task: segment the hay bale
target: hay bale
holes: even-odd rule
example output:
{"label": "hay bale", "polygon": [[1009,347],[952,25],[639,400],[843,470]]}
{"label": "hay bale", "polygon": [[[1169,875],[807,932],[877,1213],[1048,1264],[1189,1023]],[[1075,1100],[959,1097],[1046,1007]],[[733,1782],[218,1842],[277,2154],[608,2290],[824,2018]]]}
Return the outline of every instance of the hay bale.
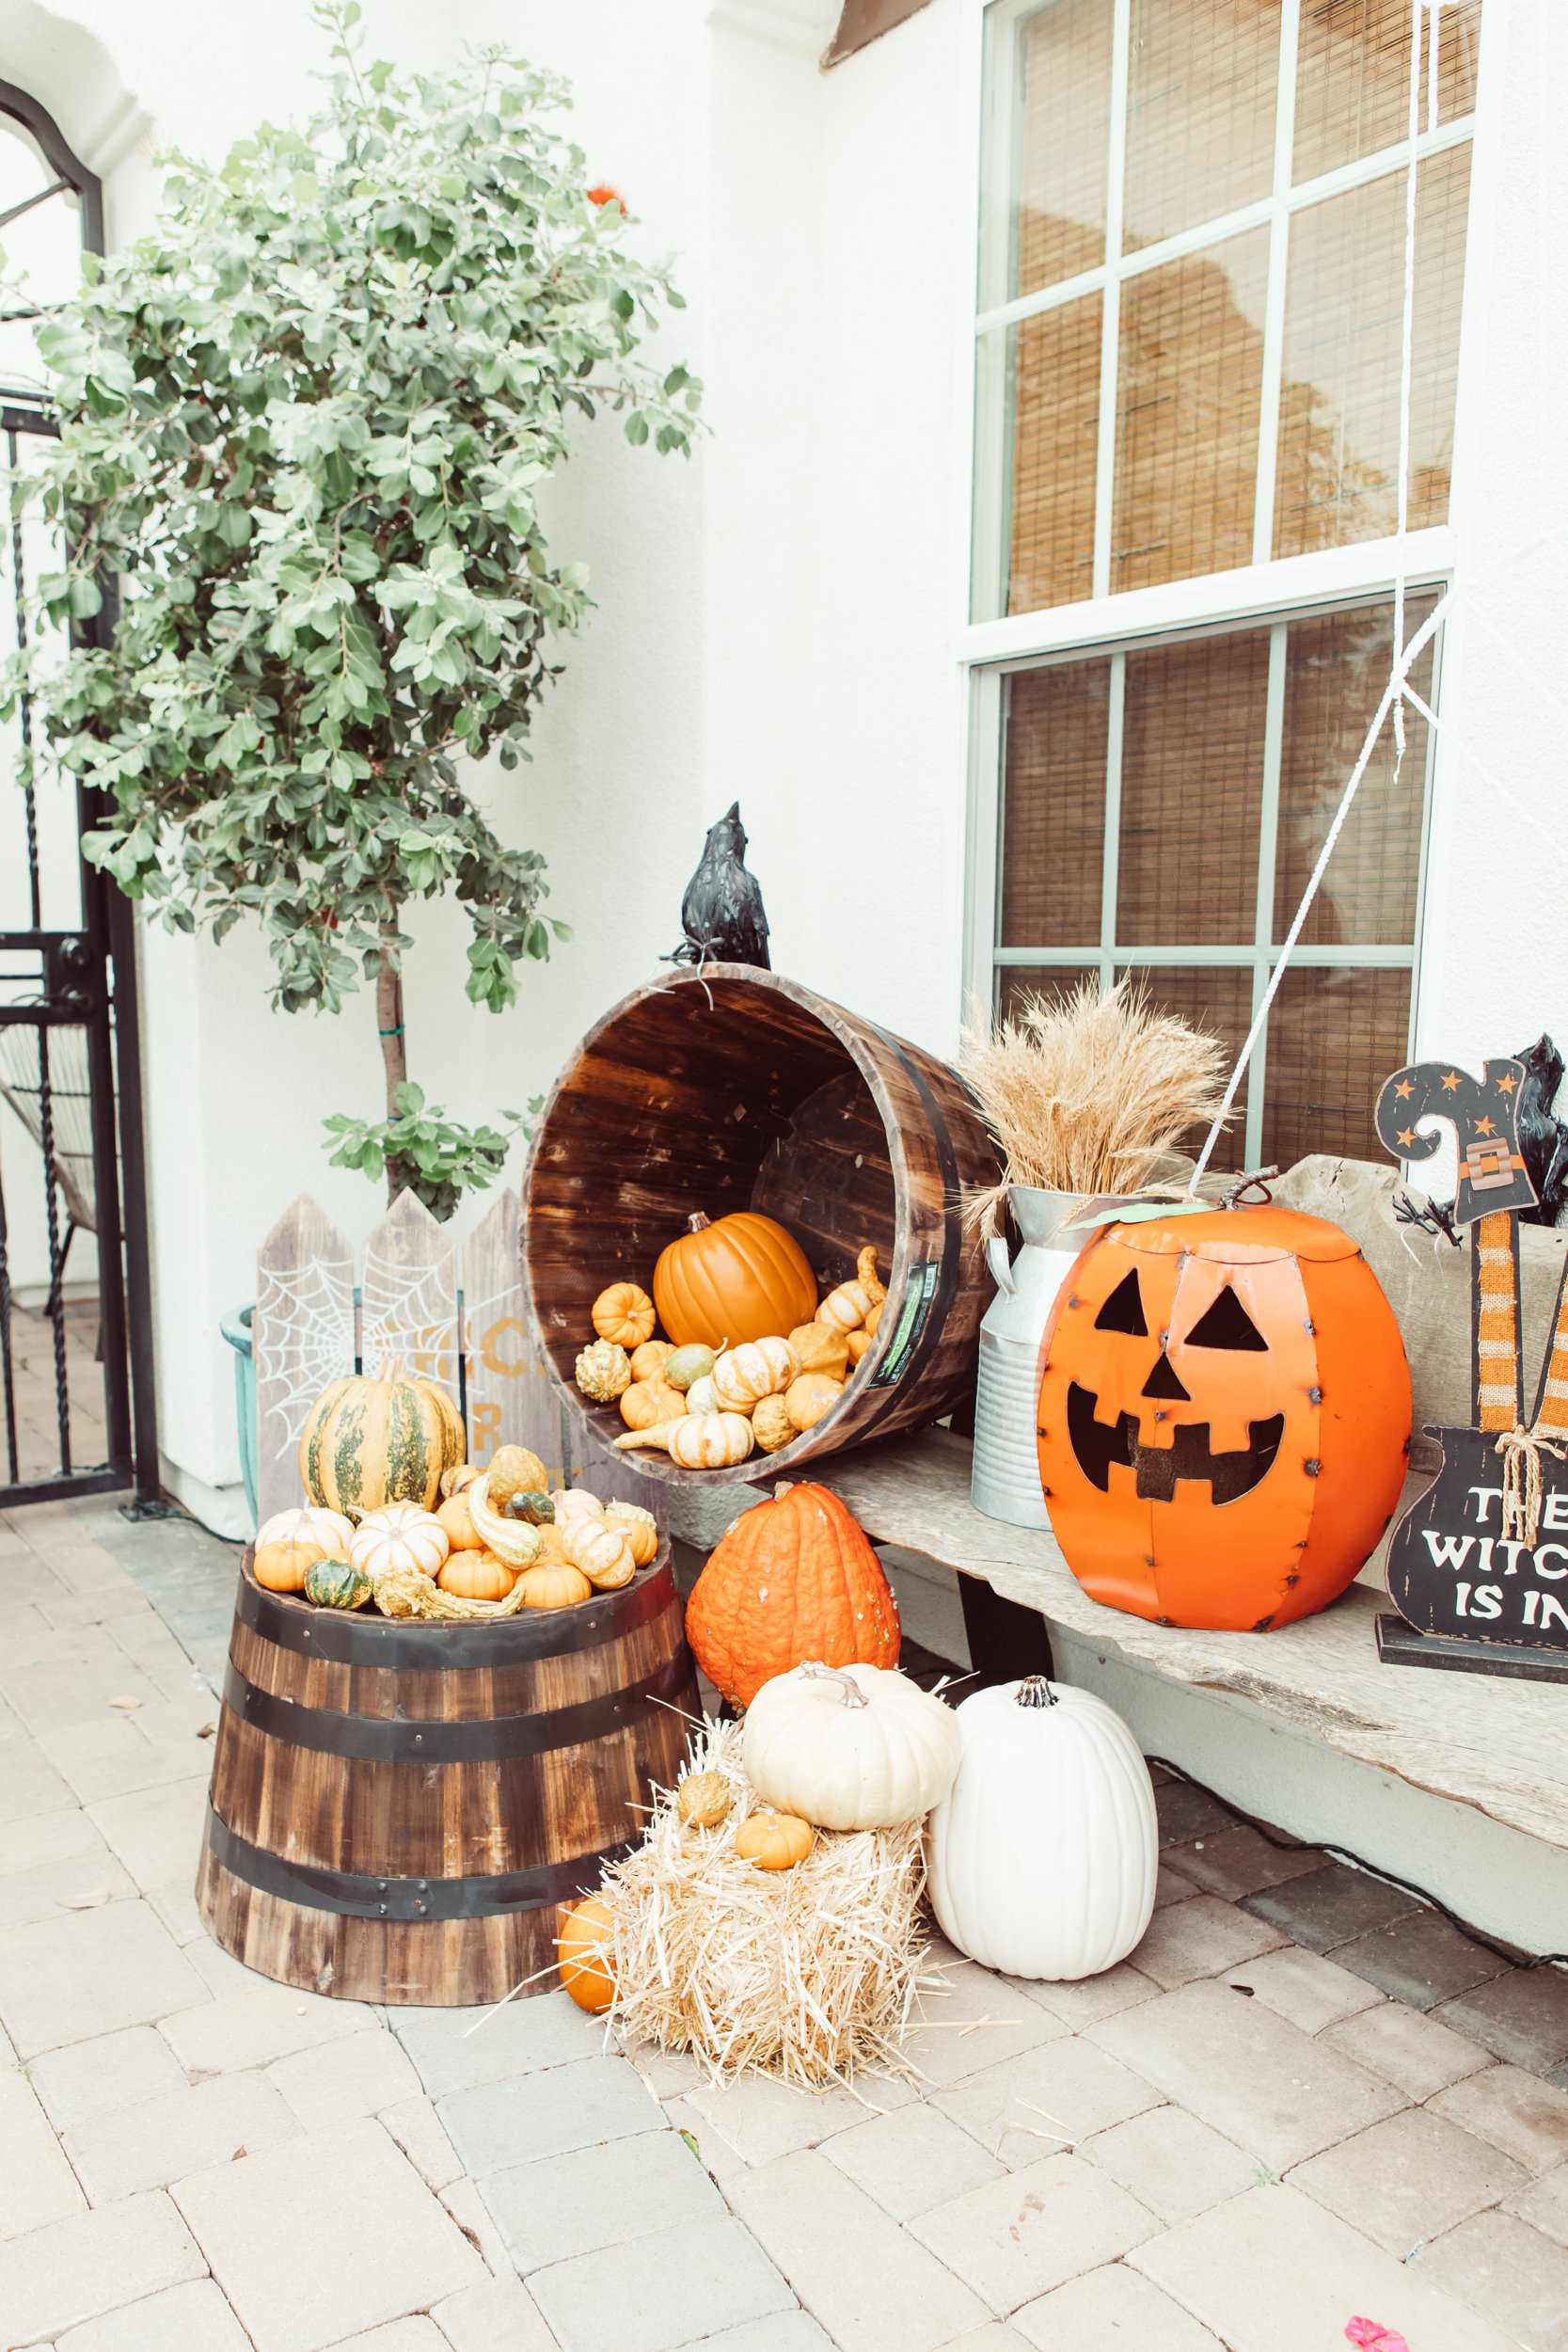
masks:
{"label": "hay bale", "polygon": [[921,1822],[859,1833],[818,1832],[813,1852],[792,1870],[769,1873],[736,1858],[736,1830],[761,1803],[740,1766],[740,1726],[706,1722],[693,1741],[689,1770],[721,1772],[731,1791],[733,1811],[716,1830],[684,1826],[677,1819],[673,1791],[660,1790],[642,1846],[607,1871],[604,1892],[616,1915],[614,2026],[626,2042],[641,2040],[695,2055],[718,2080],[746,2071],[767,2073],[805,2088],[849,2081],[857,2072],[915,2073],[899,2052],[926,1953],[919,1911],[925,1878]]}

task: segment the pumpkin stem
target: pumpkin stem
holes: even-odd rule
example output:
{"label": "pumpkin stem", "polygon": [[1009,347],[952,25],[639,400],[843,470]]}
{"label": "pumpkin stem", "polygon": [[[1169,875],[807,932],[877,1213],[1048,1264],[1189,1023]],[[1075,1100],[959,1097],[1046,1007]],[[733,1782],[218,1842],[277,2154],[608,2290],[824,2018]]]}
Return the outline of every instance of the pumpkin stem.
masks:
{"label": "pumpkin stem", "polygon": [[384,1360],[375,1375],[378,1382],[389,1385],[403,1381],[407,1377],[406,1367],[401,1359],[390,1358]]}
{"label": "pumpkin stem", "polygon": [[831,1678],[840,1685],[843,1703],[851,1708],[863,1708],[869,1705],[868,1699],[853,1677],[841,1670],[830,1668],[818,1661],[804,1662],[800,1669],[802,1675],[817,1678]]}
{"label": "pumpkin stem", "polygon": [[711,1221],[705,1212],[699,1211],[689,1215],[688,1219],[689,1231],[694,1234],[709,1228]]}
{"label": "pumpkin stem", "polygon": [[1021,1681],[1016,1696],[1016,1703],[1022,1708],[1042,1708],[1054,1706],[1059,1703],[1048,1678],[1042,1676],[1031,1676]]}

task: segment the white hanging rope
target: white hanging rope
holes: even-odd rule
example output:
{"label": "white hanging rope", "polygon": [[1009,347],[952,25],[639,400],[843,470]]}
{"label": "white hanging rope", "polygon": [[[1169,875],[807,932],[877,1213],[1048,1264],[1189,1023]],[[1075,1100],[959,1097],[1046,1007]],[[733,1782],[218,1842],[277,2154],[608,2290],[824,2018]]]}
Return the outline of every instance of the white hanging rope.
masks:
{"label": "white hanging rope", "polygon": [[1389,677],[1330,825],[1189,1183],[1187,1196],[1195,1196],[1222,1133],[1333,852],[1345,825],[1385,722],[1391,709],[1396,751],[1390,785],[1398,784],[1406,751],[1404,702],[1408,671],[1432,637],[1452,596],[1446,591],[1407,646],[1404,639],[1412,416],[1418,211],[1418,143],[1420,128],[1423,23],[1431,15],[1429,114],[1435,122],[1438,15],[1445,0],[1411,0],[1411,36],[1407,115],[1407,155],[1399,426],[1393,650]]}

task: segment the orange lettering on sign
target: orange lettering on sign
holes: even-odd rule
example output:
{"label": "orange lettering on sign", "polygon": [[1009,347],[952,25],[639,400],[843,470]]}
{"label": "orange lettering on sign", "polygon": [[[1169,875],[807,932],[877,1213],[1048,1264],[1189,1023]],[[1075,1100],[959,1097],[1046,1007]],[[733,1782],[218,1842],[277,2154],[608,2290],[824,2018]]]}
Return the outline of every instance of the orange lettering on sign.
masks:
{"label": "orange lettering on sign", "polygon": [[[502,1376],[514,1377],[522,1375],[529,1368],[526,1359],[528,1344],[527,1326],[520,1317],[509,1316],[499,1319],[486,1329],[480,1343],[480,1358],[489,1370]],[[502,1343],[508,1334],[515,1335],[518,1353],[509,1356],[501,1354]]]}
{"label": "orange lettering on sign", "polygon": [[479,1402],[470,1406],[470,1459],[477,1464],[483,1463],[493,1448],[500,1431],[501,1422],[501,1407],[498,1402]]}

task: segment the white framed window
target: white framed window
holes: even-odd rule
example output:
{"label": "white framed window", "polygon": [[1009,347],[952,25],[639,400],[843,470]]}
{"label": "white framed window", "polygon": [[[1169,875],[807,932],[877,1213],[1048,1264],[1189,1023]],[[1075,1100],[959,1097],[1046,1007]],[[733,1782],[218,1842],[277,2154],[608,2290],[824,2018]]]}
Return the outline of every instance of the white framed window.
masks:
{"label": "white framed window", "polygon": [[[1452,560],[1448,518],[1481,0],[1428,0],[1418,136],[1407,537],[1397,538],[1412,0],[990,0],[986,11],[970,623],[963,649],[974,668],[969,982],[999,1005],[1089,973],[1144,972],[1157,996],[1240,1046],[1390,668],[1395,572],[1406,574],[1408,638]],[[1413,1025],[1431,745],[1414,719],[1402,765],[1386,728],[1250,1071],[1234,1150],[1252,1166],[1318,1149],[1374,1153],[1369,1107],[1380,1077],[1406,1055]],[[1438,691],[1434,645],[1415,682],[1427,701]]]}

